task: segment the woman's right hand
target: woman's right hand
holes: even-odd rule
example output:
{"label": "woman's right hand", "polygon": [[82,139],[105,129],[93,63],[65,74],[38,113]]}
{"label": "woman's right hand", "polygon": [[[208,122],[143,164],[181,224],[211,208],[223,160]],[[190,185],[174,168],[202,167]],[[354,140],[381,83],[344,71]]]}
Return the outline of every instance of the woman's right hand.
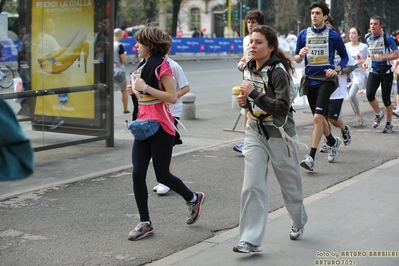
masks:
{"label": "woman's right hand", "polygon": [[247,102],[248,98],[247,100],[247,95],[244,94],[243,91],[242,92],[241,90],[239,95],[237,95],[237,101],[240,106],[246,106]]}
{"label": "woman's right hand", "polygon": [[138,92],[134,89],[133,89],[132,85],[128,85],[126,88],[127,93],[130,95],[131,95],[135,94],[137,97]]}

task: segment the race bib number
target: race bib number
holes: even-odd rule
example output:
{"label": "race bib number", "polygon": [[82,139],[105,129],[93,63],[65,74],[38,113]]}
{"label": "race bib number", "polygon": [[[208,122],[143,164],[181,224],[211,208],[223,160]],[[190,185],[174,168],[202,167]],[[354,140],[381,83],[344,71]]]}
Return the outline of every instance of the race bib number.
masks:
{"label": "race bib number", "polygon": [[316,33],[312,32],[310,28],[307,31],[307,35],[306,39],[308,50],[307,58],[308,62],[308,65],[313,66],[320,66],[329,65],[329,48],[328,44],[329,36],[329,29],[327,29],[321,33]]}
{"label": "race bib number", "polygon": [[376,61],[375,56],[378,55],[382,55],[385,53],[385,49],[383,35],[381,35],[377,40],[373,41],[369,39],[368,41],[369,45],[369,49],[368,49],[371,60]]}

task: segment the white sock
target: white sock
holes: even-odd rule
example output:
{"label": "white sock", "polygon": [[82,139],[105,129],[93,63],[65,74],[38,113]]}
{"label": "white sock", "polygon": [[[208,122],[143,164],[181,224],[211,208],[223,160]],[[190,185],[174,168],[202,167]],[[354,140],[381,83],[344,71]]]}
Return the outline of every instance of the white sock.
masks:
{"label": "white sock", "polygon": [[196,193],[193,193],[193,198],[188,202],[193,203],[197,201],[197,197]]}

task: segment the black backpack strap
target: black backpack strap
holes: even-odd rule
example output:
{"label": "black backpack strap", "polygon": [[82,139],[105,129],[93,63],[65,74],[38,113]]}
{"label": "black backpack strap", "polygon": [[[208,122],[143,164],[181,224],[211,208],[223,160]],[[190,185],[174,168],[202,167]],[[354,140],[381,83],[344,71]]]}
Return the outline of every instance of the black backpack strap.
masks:
{"label": "black backpack strap", "polygon": [[280,61],[277,61],[273,63],[270,67],[269,71],[267,71],[268,81],[268,87],[269,85],[272,89],[273,88],[272,81],[272,73],[276,66],[276,65],[280,63]]}

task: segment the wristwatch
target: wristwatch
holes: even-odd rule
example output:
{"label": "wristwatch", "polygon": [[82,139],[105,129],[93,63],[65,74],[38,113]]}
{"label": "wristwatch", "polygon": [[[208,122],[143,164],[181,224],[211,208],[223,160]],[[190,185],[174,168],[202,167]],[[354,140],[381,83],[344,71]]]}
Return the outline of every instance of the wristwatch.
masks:
{"label": "wristwatch", "polygon": [[336,72],[340,72],[342,69],[340,65],[337,65],[335,69]]}

